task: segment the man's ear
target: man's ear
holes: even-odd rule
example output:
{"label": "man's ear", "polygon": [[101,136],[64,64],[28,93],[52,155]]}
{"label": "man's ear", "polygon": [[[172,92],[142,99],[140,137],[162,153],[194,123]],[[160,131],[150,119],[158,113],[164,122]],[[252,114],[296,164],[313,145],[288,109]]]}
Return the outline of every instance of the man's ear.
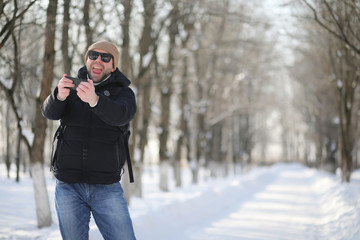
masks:
{"label": "man's ear", "polygon": [[114,72],[115,71],[117,67],[115,66],[114,59],[112,59],[112,63],[113,67],[112,72]]}

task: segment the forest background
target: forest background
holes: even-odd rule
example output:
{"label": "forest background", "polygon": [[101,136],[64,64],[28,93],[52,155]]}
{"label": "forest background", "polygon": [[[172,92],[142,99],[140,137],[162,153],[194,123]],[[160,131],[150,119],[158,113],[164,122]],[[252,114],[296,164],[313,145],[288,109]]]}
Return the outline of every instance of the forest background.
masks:
{"label": "forest background", "polygon": [[335,172],[338,168],[345,183],[351,181],[351,172],[358,167],[359,145],[358,119],[360,115],[359,103],[360,51],[360,0],[306,0],[280,1],[256,0],[252,1],[230,0],[121,0],[116,1],[90,0],[78,1],[0,0],[0,153],[0,161],[5,163],[8,171],[14,166],[18,172],[29,172],[33,179],[38,227],[51,226],[51,216],[44,174],[49,168],[53,134],[60,122],[48,121],[41,115],[40,106],[64,73],[74,76],[83,64],[83,57],[88,46],[93,42],[104,39],[116,43],[121,53],[119,69],[130,79],[137,97],[138,111],[132,123],[130,144],[136,183],[129,185],[127,176],[123,176],[123,183],[129,203],[132,196],[142,197],[142,171],[149,166],[159,165],[160,170],[160,190],[169,191],[169,177],[175,177],[177,187],[182,185],[181,172],[183,168],[191,168],[193,184],[198,183],[199,168],[205,169],[209,177],[223,177],[230,173],[238,174],[255,165],[267,165],[282,161],[294,161]]}

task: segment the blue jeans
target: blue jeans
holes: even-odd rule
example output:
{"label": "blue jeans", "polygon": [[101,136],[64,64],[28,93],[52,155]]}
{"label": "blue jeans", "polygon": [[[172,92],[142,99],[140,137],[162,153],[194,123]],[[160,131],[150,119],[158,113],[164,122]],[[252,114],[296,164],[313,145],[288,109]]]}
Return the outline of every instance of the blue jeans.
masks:
{"label": "blue jeans", "polygon": [[70,184],[57,180],[56,182],[55,201],[61,234],[64,240],[88,240],[89,236],[89,230],[90,214],[91,212],[100,232],[105,240],[134,240],[135,238],[133,227],[128,208],[127,203],[123,195],[123,190],[119,182],[108,185],[97,184],[75,183]]}

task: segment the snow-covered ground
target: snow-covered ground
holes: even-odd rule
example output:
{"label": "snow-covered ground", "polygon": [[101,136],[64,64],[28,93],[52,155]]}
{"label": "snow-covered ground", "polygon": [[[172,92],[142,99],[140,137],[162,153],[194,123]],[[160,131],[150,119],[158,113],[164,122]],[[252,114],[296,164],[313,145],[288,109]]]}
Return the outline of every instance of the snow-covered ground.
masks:
{"label": "snow-covered ground", "polygon": [[[244,239],[263,240],[332,239],[360,240],[360,171],[353,172],[351,184],[342,184],[337,176],[303,166],[299,164],[292,164],[279,164],[269,167],[255,168],[249,172],[240,176],[232,176],[225,179],[214,179],[202,180],[199,185],[191,185],[189,178],[189,173],[184,170],[184,187],[177,189],[173,187],[170,192],[160,192],[157,186],[158,176],[155,171],[144,173],[144,195],[142,199],[132,198],[130,208],[137,239],[144,240],[226,240]],[[47,181],[54,223],[51,227],[37,230],[32,181],[29,177],[23,176],[20,183],[15,183],[13,179],[6,179],[4,167],[0,166],[0,239],[61,239],[58,229],[58,224],[54,207],[54,180],[49,174]],[[90,239],[102,239],[93,221],[91,221]]]}

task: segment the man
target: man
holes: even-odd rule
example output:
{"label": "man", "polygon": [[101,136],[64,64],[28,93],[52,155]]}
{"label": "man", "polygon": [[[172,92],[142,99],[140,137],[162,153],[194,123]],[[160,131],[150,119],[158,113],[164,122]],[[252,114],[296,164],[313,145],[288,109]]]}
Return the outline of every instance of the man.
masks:
{"label": "man", "polygon": [[57,86],[44,102],[42,106],[42,112],[45,117],[51,120],[61,120],[61,125],[57,133],[58,142],[52,165],[57,181],[55,195],[56,207],[62,238],[72,240],[89,239],[89,222],[91,212],[104,239],[119,239],[128,240],[135,239],[132,223],[120,183],[122,168],[127,157],[125,142],[127,138],[122,129],[127,126],[134,116],[136,111],[135,95],[129,87],[130,81],[121,73],[117,67],[119,59],[119,51],[115,45],[106,41],[100,41],[89,46],[85,56],[85,66],[78,71],[78,78],[84,80],[75,88],[75,83],[64,74]]}

